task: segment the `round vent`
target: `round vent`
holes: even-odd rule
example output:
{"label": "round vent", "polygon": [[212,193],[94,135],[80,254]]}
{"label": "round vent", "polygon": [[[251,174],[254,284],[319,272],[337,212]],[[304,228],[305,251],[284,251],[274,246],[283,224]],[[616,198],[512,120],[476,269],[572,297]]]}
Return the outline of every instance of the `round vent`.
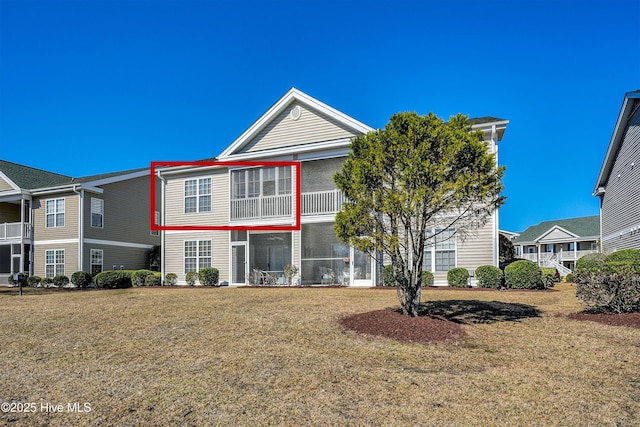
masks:
{"label": "round vent", "polygon": [[300,106],[297,106],[297,105],[293,107],[290,112],[290,116],[293,120],[297,120],[300,118],[301,114],[301,110]]}

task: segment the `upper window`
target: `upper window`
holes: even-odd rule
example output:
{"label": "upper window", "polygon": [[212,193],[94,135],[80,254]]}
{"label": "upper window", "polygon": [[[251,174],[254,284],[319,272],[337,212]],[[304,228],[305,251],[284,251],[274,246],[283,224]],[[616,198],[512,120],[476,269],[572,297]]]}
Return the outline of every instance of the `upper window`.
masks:
{"label": "upper window", "polygon": [[91,198],[91,227],[100,228],[104,228],[104,200],[96,198]]}
{"label": "upper window", "polygon": [[45,205],[45,218],[46,228],[60,227],[64,227],[65,223],[65,198],[60,198],[58,199],[54,199],[46,200]]}
{"label": "upper window", "polygon": [[184,205],[185,213],[202,212],[207,212],[211,211],[211,178],[201,178],[197,179],[185,180],[185,200]]}
{"label": "upper window", "polygon": [[287,166],[279,166],[232,171],[231,184],[232,199],[257,198],[261,196],[271,196],[291,194],[292,190],[292,176],[291,167]]}
{"label": "upper window", "polygon": [[[159,211],[155,211],[154,214],[154,225],[158,226],[159,224],[160,226],[160,213]],[[159,236],[160,234],[159,230],[150,230],[150,234],[155,236]]]}

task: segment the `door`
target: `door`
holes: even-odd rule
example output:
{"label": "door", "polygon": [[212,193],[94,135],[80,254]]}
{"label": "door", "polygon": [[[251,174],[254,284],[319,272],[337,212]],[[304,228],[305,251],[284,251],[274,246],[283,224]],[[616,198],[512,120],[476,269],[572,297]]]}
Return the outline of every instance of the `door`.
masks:
{"label": "door", "polygon": [[247,254],[247,246],[246,242],[233,242],[231,245],[231,284],[236,285],[245,285],[248,273]]}
{"label": "door", "polygon": [[349,286],[373,286],[373,259],[367,254],[352,247],[350,249],[350,281]]}

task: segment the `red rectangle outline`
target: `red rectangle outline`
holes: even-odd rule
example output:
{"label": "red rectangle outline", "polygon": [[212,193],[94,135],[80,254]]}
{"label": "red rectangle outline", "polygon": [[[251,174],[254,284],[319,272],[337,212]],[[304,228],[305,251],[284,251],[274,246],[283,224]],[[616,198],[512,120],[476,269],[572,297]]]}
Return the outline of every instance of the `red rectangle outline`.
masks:
{"label": "red rectangle outline", "polygon": [[[263,230],[270,231],[299,231],[301,227],[301,162],[289,161],[201,161],[191,162],[169,161],[157,161],[150,164],[150,185],[151,199],[150,208],[151,230],[156,231],[201,231],[216,230],[220,231],[239,230],[259,231]],[[169,167],[187,166],[198,167],[209,167],[213,166],[228,167],[266,167],[289,166],[295,167],[296,181],[296,186],[295,197],[296,203],[295,222],[293,226],[286,225],[280,226],[276,225],[240,226],[235,225],[217,226],[164,226],[155,224],[156,188],[155,177],[156,179],[156,168],[160,166]]]}

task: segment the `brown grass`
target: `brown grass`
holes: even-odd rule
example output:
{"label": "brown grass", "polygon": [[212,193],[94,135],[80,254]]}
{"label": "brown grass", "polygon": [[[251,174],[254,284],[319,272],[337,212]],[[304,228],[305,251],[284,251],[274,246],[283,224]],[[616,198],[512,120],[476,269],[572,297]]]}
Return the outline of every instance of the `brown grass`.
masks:
{"label": "brown grass", "polygon": [[[558,292],[424,291],[423,299],[432,310],[454,310],[468,337],[454,344],[407,344],[355,334],[340,327],[341,317],[398,305],[395,293],[364,289],[247,289],[233,288],[137,289],[105,291],[41,291],[29,289],[19,298],[16,289],[0,289],[0,356],[4,364],[0,377],[0,402],[36,402],[37,413],[1,413],[0,424],[36,426],[145,425],[155,426],[308,425],[541,426],[640,426],[640,330],[568,319],[567,315],[581,310],[571,285],[561,284]],[[44,413],[40,405],[89,402],[90,413]],[[503,308],[534,307],[536,315],[511,315]],[[482,310],[494,306],[503,314],[487,316]],[[465,307],[481,308],[465,315]]]}

